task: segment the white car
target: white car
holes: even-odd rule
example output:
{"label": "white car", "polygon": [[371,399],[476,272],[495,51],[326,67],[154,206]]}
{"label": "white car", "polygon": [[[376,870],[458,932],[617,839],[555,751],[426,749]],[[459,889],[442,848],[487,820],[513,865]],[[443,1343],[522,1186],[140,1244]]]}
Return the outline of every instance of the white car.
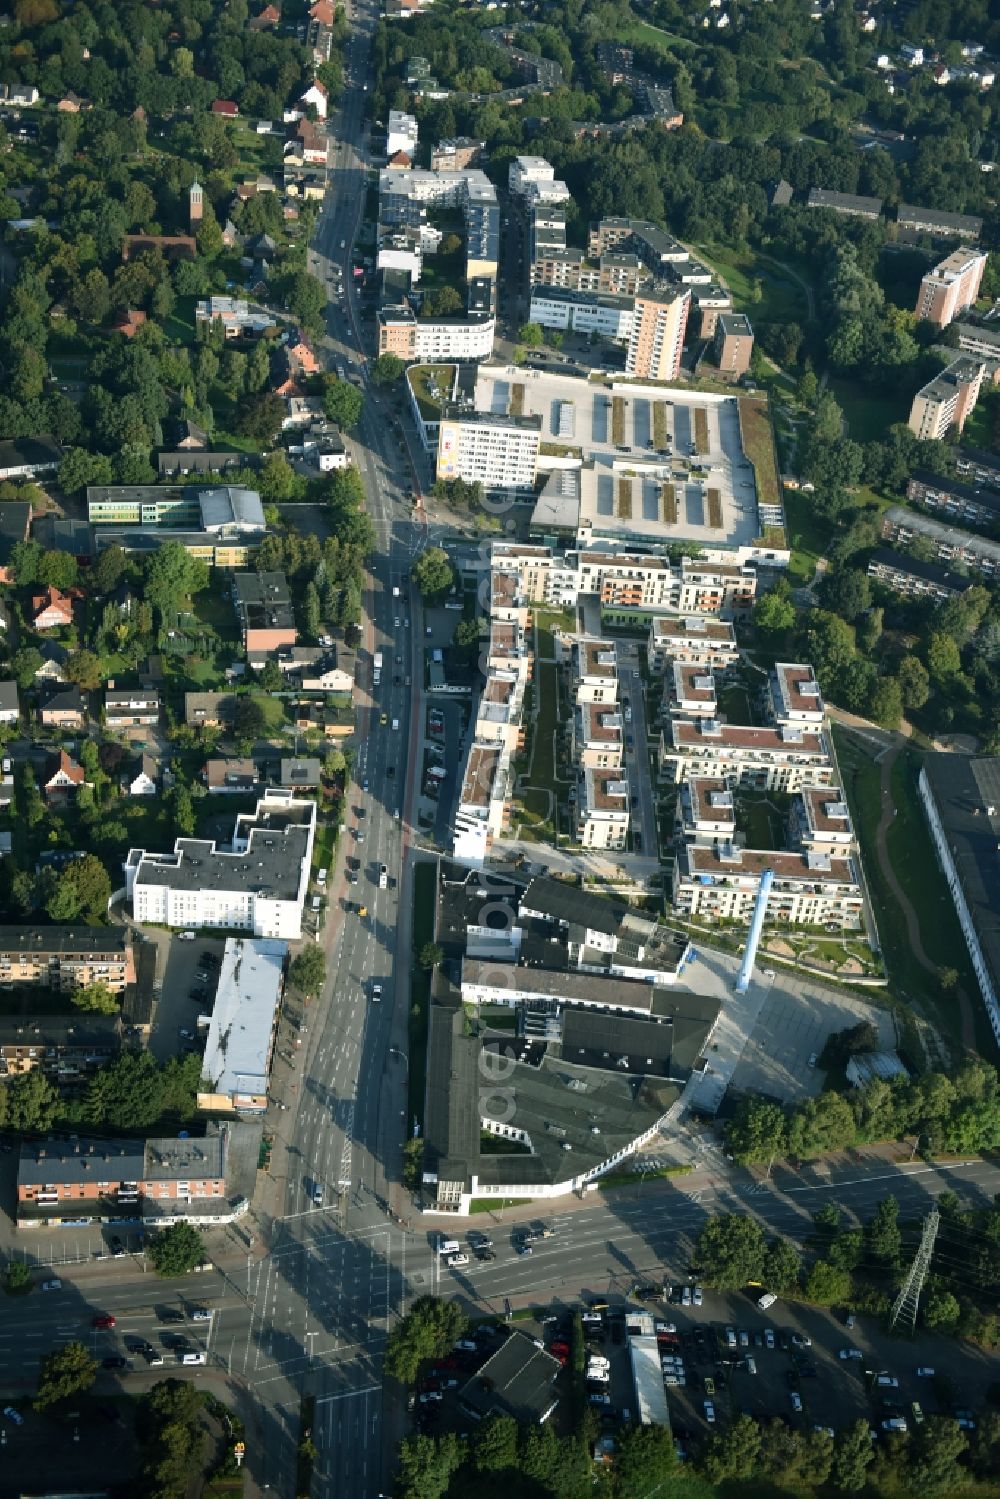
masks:
{"label": "white car", "polygon": [[43,1292],[60,1291],[62,1288],[62,1282],[58,1279],[52,1279],[42,1283],[41,1289]]}
{"label": "white car", "polygon": [[682,1291],[682,1306],[689,1307],[692,1303],[692,1287],[685,1285]]}
{"label": "white car", "polygon": [[693,1302],[694,1306],[699,1307],[703,1305],[703,1291],[700,1286],[696,1286],[693,1291]]}
{"label": "white car", "polygon": [[906,1419],[901,1416],[896,1416],[885,1420],[881,1423],[883,1431],[890,1432],[901,1432],[905,1433],[908,1429]]}
{"label": "white car", "polygon": [[669,1322],[657,1321],[654,1325],[654,1329],[655,1333],[674,1334],[678,1331],[675,1323]]}
{"label": "white car", "polygon": [[716,1419],[714,1404],[709,1400],[704,1400],[704,1413],[706,1422],[710,1424],[714,1424]]}
{"label": "white car", "polygon": [[194,1322],[211,1322],[214,1313],[208,1309],[200,1308],[193,1311],[190,1318]]}
{"label": "white car", "polygon": [[803,1408],[801,1397],[798,1392],[792,1391],[790,1395],[791,1406],[794,1413],[801,1413]]}
{"label": "white car", "polygon": [[686,1379],[684,1374],[681,1370],[677,1372],[665,1371],[663,1377],[665,1386],[670,1387],[686,1387]]}
{"label": "white car", "polygon": [[934,1367],[922,1366],[916,1369],[916,1376],[920,1378],[933,1378],[935,1375],[935,1371]]}
{"label": "white car", "polygon": [[196,935],[194,931],[187,930],[178,934],[178,940],[189,941],[194,941]]}
{"label": "white car", "polygon": [[595,1369],[588,1368],[586,1372],[586,1379],[600,1384],[606,1384],[610,1383],[610,1374],[608,1370],[599,1368]]}
{"label": "white car", "polygon": [[469,1256],[463,1252],[459,1252],[448,1257],[447,1262],[448,1267],[453,1269],[462,1267],[469,1264]]}
{"label": "white car", "polygon": [[812,1339],[808,1336],[803,1334],[793,1333],[790,1340],[793,1346],[797,1348],[807,1348],[812,1346]]}

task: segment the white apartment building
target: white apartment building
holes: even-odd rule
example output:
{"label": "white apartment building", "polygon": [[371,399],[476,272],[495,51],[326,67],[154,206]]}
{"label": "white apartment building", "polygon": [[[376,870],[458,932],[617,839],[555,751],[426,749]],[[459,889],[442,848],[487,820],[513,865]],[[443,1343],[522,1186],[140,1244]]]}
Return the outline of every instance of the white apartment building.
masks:
{"label": "white apartment building", "polygon": [[403,111],[390,110],[388,117],[386,149],[386,156],[390,159],[398,152],[402,151],[414,161],[418,142],[418,124],[415,117]]}
{"label": "white apartment building", "polygon": [[611,850],[625,850],[629,825],[629,784],[624,772],[619,769],[603,770],[585,767],[578,782],[575,809],[576,837],[584,847]]}
{"label": "white apartment building", "polygon": [[733,623],[703,615],[657,616],[650,621],[647,649],[647,659],[651,672],[662,673],[673,663],[678,662],[723,671],[734,666],[739,654]]}
{"label": "white apartment building", "polygon": [[844,929],[858,929],[862,923],[863,896],[852,855],[816,849],[803,851],[753,851],[726,842],[713,845],[688,843],[678,850],[673,875],[673,901],[675,909],[689,917],[745,923],[750,919],[763,873],[769,869],[775,874],[767,909],[767,921],[816,926],[834,923]]}
{"label": "white apartment building", "polygon": [[546,159],[540,156],[520,155],[510,163],[508,171],[508,189],[512,195],[523,196],[530,184],[538,186],[555,181],[555,170]]}
{"label": "white apartment building", "polygon": [[675,661],[671,668],[667,701],[670,714],[691,718],[703,718],[714,719],[717,711],[717,699],[714,675],[711,670],[698,665]]}
{"label": "white apartment building", "polygon": [[732,841],[735,835],[735,805],[733,792],[727,780],[720,776],[693,776],[681,785],[677,801],[676,822],[685,840],[710,844],[718,840]]}
{"label": "white apartment building", "polygon": [[541,419],[537,417],[518,417],[487,413],[471,413],[442,418],[439,425],[436,470],[436,478],[443,480],[460,478],[467,482],[480,482],[488,492],[530,491],[534,484],[541,433]]}
{"label": "white apartment building", "polygon": [[537,285],[532,286],[528,320],[546,328],[598,336],[621,342],[628,341],[632,332],[634,299],[628,295],[575,290],[568,287]]}
{"label": "white apartment building", "polygon": [[825,720],[825,707],[812,665],[779,662],[775,664],[769,683],[771,712],[774,722],[779,725],[807,725],[814,728],[821,728]]}
{"label": "white apartment building", "polygon": [[618,682],[617,648],[614,641],[582,637],[574,641],[572,649],[575,690],[575,703],[580,704],[587,703],[613,705],[617,702]]}
{"label": "white apartment building", "polygon": [[620,769],[623,762],[623,718],[617,707],[585,702],[576,707],[573,719],[573,757],[581,767],[598,769]]}
{"label": "white apartment building", "polygon": [[825,728],[815,730],[784,726],[760,727],[726,724],[713,719],[694,721],[678,718],[668,721],[661,733],[659,752],[661,778],[678,785],[693,776],[723,777],[732,785],[795,792],[807,785],[832,786],[834,774]]}
{"label": "white apartment building", "polygon": [[137,924],[158,924],[176,928],[225,928],[250,931],[254,936],[294,939],[301,935],[301,918],[309,880],[316,823],[316,804],[290,791],[271,789],[258,802],[255,812],[238,815],[231,846],[225,848],[214,841],[179,837],[172,853],[150,853],[142,849],[130,849],[125,865],[126,891]]}
{"label": "white apartment building", "polygon": [[495,333],[495,317],[486,314],[470,313],[431,319],[417,318],[408,306],[398,306],[381,310],[377,317],[379,353],[392,352],[405,361],[431,362],[473,362],[489,358],[492,352]]}
{"label": "white apartment building", "polygon": [[509,758],[501,747],[495,744],[484,745],[473,742],[468,751],[456,813],[452,846],[454,857],[461,862],[480,868],[485,863],[494,841],[506,831],[510,818],[511,767]]}
{"label": "white apartment building", "polygon": [[640,612],[660,612],[685,615],[709,614],[731,616],[751,609],[756,595],[757,579],[756,569],[748,564],[720,564],[685,558],[676,567],[665,557],[588,550],[577,553],[580,592],[598,594],[602,608]]}
{"label": "white apartment building", "polygon": [[794,841],[804,848],[842,852],[855,848],[855,836],[849,808],[840,788],[832,786],[827,787],[807,786],[799,791],[793,804],[791,819]]}

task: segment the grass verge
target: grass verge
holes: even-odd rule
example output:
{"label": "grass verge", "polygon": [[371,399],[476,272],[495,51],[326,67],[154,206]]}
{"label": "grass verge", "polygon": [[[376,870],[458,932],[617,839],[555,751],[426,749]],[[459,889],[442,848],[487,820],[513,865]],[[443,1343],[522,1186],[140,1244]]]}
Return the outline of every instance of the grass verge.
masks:
{"label": "grass verge", "polygon": [[691,1174],[693,1167],[684,1163],[644,1172],[636,1171],[620,1171],[608,1173],[597,1180],[597,1185],[602,1189],[641,1185],[645,1180],[660,1179]]}

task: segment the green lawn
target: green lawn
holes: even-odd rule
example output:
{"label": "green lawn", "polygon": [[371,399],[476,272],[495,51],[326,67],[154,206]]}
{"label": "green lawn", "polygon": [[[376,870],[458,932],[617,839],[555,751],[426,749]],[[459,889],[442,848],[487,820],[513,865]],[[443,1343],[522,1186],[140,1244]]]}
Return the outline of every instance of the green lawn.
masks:
{"label": "green lawn", "polygon": [[898,392],[874,392],[844,377],[829,377],[829,387],[842,408],[850,437],[859,442],[873,441],[883,437],[890,425],[907,421],[911,400],[905,395]]}
{"label": "green lawn", "polygon": [[832,525],[814,512],[812,495],[785,487],[783,499],[788,540],[791,547],[791,559],[788,574],[792,586],[801,586],[811,581],[814,575],[818,558],[824,554],[833,533]]}
{"label": "green lawn", "polygon": [[[808,306],[806,296],[799,285],[773,265],[760,259],[751,251],[741,252],[729,247],[712,244],[695,247],[725,280],[733,295],[734,308],[762,321],[794,321],[803,326],[808,322]],[[759,283],[761,295],[757,301],[755,283]]]}
{"label": "green lawn", "polygon": [[[904,915],[881,873],[875,847],[875,833],[882,813],[880,769],[856,736],[834,728],[837,752],[864,864],[892,993],[897,999],[916,1001],[956,1047],[960,1045],[961,1035],[957,1006],[918,962],[910,946]],[[958,970],[961,984],[973,1002],[979,1047],[987,1057],[996,1051],[976,998],[978,989],[943,876],[936,861],[916,787],[919,753],[908,749],[895,763],[892,782],[893,802],[898,812],[887,834],[887,847],[893,868],[918,917],[924,949],[932,962]]]}
{"label": "green lawn", "polygon": [[697,44],[678,34],[666,31],[650,23],[633,18],[627,25],[616,19],[613,39],[620,44],[637,43],[657,49],[669,60],[673,50],[685,51],[693,49]]}
{"label": "green lawn", "polygon": [[193,345],[196,341],[195,306],[198,298],[194,296],[178,296],[173,311],[164,323],[164,331],[167,341],[174,344]]}
{"label": "green lawn", "polygon": [[754,722],[751,713],[749,695],[744,687],[737,685],[731,685],[722,689],[718,695],[718,707],[729,723],[750,724]]}

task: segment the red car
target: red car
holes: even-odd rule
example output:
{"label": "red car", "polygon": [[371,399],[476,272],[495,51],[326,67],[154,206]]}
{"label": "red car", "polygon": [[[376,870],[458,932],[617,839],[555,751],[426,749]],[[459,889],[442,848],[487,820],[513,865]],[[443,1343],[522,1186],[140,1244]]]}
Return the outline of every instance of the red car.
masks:
{"label": "red car", "polygon": [[563,1341],[555,1341],[550,1346],[550,1352],[557,1357],[561,1355],[568,1356],[570,1352],[569,1345]]}
{"label": "red car", "polygon": [[110,1314],[102,1314],[95,1316],[92,1320],[92,1326],[97,1329],[102,1329],[106,1330],[115,1328],[116,1322],[116,1318]]}

